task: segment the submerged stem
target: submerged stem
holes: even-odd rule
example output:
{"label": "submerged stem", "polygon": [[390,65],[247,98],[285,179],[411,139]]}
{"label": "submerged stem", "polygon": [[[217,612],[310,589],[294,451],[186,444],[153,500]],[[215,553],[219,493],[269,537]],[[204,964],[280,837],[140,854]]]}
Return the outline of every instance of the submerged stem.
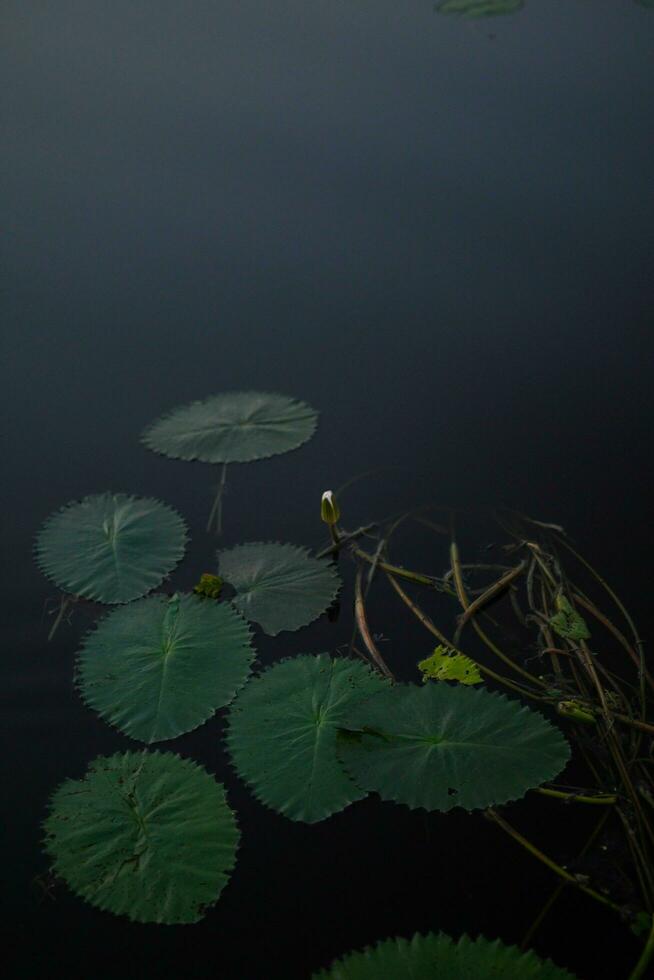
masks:
{"label": "submerged stem", "polygon": [[628,980],[638,980],[645,975],[645,971],[651,960],[654,955],[654,917],[653,915],[651,929],[647,941],[636,966],[629,976]]}
{"label": "submerged stem", "polygon": [[53,638],[69,606],[72,604],[73,600],[70,596],[62,595],[60,603],[59,611],[48,634],[47,641],[50,642]]}
{"label": "submerged stem", "polygon": [[621,912],[621,907],[600,893],[589,887],[541,851],[514,828],[491,807],[485,811],[488,816],[510,836],[530,853],[566,882],[578,888],[583,892],[602,904],[619,913]]}
{"label": "submerged stem", "polygon": [[227,463],[223,463],[220,480],[209,516],[206,529],[207,531],[211,531],[212,525],[215,521],[215,531],[219,536],[222,532],[222,497],[225,492],[226,482]]}

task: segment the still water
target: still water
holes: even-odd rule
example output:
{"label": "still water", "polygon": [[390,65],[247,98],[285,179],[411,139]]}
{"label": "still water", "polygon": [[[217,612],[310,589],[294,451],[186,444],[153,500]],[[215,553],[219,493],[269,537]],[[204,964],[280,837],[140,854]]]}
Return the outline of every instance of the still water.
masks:
{"label": "still water", "polygon": [[[48,870],[39,842],[47,798],[64,777],[80,778],[91,758],[134,747],[84,706],[71,683],[75,651],[94,617],[79,609],[49,645],[46,601],[57,594],[31,560],[34,532],[49,513],[69,500],[108,489],[161,497],[187,519],[193,543],[173,585],[186,590],[213,564],[216,540],[204,531],[215,476],[210,467],[159,458],[138,445],[142,427],[172,406],[226,390],[270,390],[306,399],[322,413],[316,437],[297,452],[232,469],[222,542],[278,539],[319,547],[326,542],[318,511],[321,492],[374,469],[342,499],[348,526],[430,501],[468,510],[507,505],[565,526],[581,549],[626,596],[646,638],[652,622],[647,583],[652,540],[648,449],[653,405],[652,364],[653,89],[654,11],[632,0],[528,0],[514,15],[468,21],[439,13],[431,0],[334,2],[32,3],[3,4],[4,236],[2,265],[4,442],[3,687],[6,924],[18,976],[131,977],[305,978],[338,955],[389,936],[441,930],[519,942],[553,886],[548,873],[479,815],[428,815],[368,799],[316,826],[297,825],[258,805],[228,765],[220,740],[221,717],[166,747],[199,760],[225,784],[243,831],[237,869],[214,911],[192,928],[137,926],[93,909],[59,887],[42,897],[32,879]],[[563,895],[532,946],[583,978],[625,976],[638,955],[638,944],[618,922],[577,893]],[[528,796],[511,813],[563,862],[585,838],[586,815],[534,805]],[[379,590],[369,608],[396,671],[405,679],[431,646]],[[256,643],[260,661],[349,643],[353,616],[346,606],[337,620]],[[409,536],[403,554],[443,573],[448,556]],[[493,543],[486,527],[475,545]]]}

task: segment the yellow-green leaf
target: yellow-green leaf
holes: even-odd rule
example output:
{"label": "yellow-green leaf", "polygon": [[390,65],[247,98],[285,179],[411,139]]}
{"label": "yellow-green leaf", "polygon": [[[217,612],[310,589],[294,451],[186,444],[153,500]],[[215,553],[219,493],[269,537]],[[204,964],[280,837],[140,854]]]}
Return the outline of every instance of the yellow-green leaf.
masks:
{"label": "yellow-green leaf", "polygon": [[434,680],[440,681],[449,680],[468,685],[474,685],[482,682],[482,677],[474,661],[462,654],[456,653],[451,649],[440,644],[435,649],[432,655],[418,663],[418,667],[423,676],[423,681]]}

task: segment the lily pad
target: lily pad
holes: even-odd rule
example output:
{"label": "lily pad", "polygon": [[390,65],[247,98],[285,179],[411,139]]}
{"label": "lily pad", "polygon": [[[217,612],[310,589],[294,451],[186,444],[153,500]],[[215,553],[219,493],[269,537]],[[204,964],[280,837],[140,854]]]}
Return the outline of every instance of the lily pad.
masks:
{"label": "lily pad", "polygon": [[52,869],[74,892],[94,906],[137,921],[170,924],[193,923],[202,918],[207,908],[216,902],[234,866],[239,833],[234,814],[226,803],[224,787],[198,765],[171,753],[124,753],[93,760],[83,780],[68,780],[55,791],[50,803],[50,812],[44,824],[46,851],[52,860]]}
{"label": "lily pad", "polygon": [[364,699],[383,690],[387,683],[360,662],[330,658],[326,653],[316,656],[304,655],[280,662],[247,684],[230,709],[227,739],[230,753],[237,772],[252,788],[257,798],[266,805],[292,819],[309,823],[320,821],[366,795],[350,778],[339,763],[336,753],[337,732],[351,708]]}
{"label": "lily pad", "polygon": [[454,14],[473,19],[514,13],[524,8],[524,0],[443,0],[437,6],[437,12],[444,14]]}
{"label": "lily pad", "polygon": [[332,964],[331,968],[313,974],[312,980],[436,980],[533,980],[574,980],[574,975],[556,966],[549,960],[542,960],[532,951],[522,952],[514,946],[506,946],[498,940],[490,941],[483,937],[473,940],[464,935],[456,942],[444,933],[415,934],[410,941],[403,938],[388,939],[361,951],[352,952]]}
{"label": "lily pad", "polygon": [[317,423],[317,413],[308,404],[277,394],[254,392],[226,392],[176,408],[156,421],[143,432],[142,439],[146,446],[154,451],[173,458],[218,463],[246,462],[265,458],[297,448],[313,436]]}
{"label": "lily pad", "polygon": [[236,594],[231,601],[246,619],[258,623],[267,634],[273,636],[284,630],[296,630],[312,622],[328,609],[339,591],[340,581],[332,563],[312,557],[307,549],[288,544],[255,542],[237,546],[218,554],[220,576],[234,588]]}
{"label": "lily pad", "polygon": [[181,559],[185,550],[187,536],[184,521],[173,509],[156,500],[106,492],[73,502],[47,518],[37,537],[36,554],[39,567],[63,592],[108,604],[125,603],[144,595],[159,585]]}
{"label": "lily pad", "polygon": [[177,595],[171,599],[161,596],[151,596],[111,612],[86,639],[78,662],[78,681],[83,699],[105,719],[129,736],[147,743],[173,738],[202,724],[219,708],[230,702],[247,678],[254,655],[247,624],[230,605],[189,595]]}
{"label": "lily pad", "polygon": [[553,778],[563,769],[570,755],[569,746],[559,731],[539,714],[504,696],[484,689],[436,684],[422,686],[398,685],[352,708],[342,726],[344,730],[339,740],[339,753],[348,772],[362,789],[376,792],[384,799],[406,804],[411,808],[446,811],[458,806],[470,811],[522,798],[528,790]]}

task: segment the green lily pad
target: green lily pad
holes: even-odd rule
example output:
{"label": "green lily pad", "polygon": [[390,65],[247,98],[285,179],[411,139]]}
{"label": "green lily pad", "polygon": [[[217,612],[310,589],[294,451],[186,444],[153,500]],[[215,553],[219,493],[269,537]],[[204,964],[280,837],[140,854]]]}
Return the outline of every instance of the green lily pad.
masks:
{"label": "green lily pad", "polygon": [[332,563],[312,557],[307,549],[288,544],[255,542],[237,546],[218,553],[220,576],[236,590],[232,602],[247,620],[258,623],[267,634],[273,636],[284,630],[296,630],[312,622],[328,609],[339,591],[340,581]]}
{"label": "green lily pad", "polygon": [[481,688],[429,684],[424,686],[398,685],[354,706],[341,726],[344,730],[339,740],[339,754],[348,772],[362,789],[376,792],[384,799],[406,804],[411,808],[446,811],[458,806],[468,810],[483,808],[521,798],[528,790],[558,776],[570,756],[569,746],[560,732],[539,714],[504,696]]}
{"label": "green lily pad", "polygon": [[514,946],[505,946],[498,940],[490,941],[483,937],[473,940],[464,935],[456,943],[444,933],[415,934],[410,941],[403,938],[388,939],[361,951],[352,952],[332,964],[330,968],[313,974],[311,980],[437,980],[535,980],[575,980],[573,974],[556,966],[549,960],[542,960],[532,951],[522,952]]}
{"label": "green lily pad", "polygon": [[144,595],[158,586],[183,557],[187,539],[185,524],[176,511],[156,500],[106,492],[71,503],[48,518],[37,536],[36,555],[39,567],[63,592],[108,604],[125,603]]}
{"label": "green lily pad", "polygon": [[86,638],[78,661],[78,682],[84,701],[110,723],[129,736],[147,743],[173,738],[202,724],[219,708],[229,703],[247,679],[254,655],[248,625],[229,604],[205,600],[193,595],[177,595],[170,600],[157,594],[111,612]]}
{"label": "green lily pad", "polygon": [[360,662],[330,658],[326,653],[316,656],[304,655],[280,662],[248,683],[230,709],[227,741],[231,757],[238,774],[251,786],[257,798],[266,805],[292,819],[309,823],[320,821],[366,795],[350,778],[339,763],[336,753],[337,732],[351,708],[362,700],[384,689],[386,682]]}
{"label": "green lily pad", "polygon": [[437,6],[437,12],[444,14],[454,14],[473,19],[514,13],[524,8],[524,0],[443,0]]}
{"label": "green lily pad", "polygon": [[52,858],[52,871],[66,881],[71,890],[94,906],[137,921],[169,924],[196,923],[208,908],[216,902],[234,866],[239,833],[234,814],[226,803],[224,787],[198,765],[171,753],[124,753],[93,760],[83,780],[67,780],[55,791],[50,803],[50,812],[44,824],[46,853]]}
{"label": "green lily pad", "polygon": [[246,462],[265,458],[297,448],[313,436],[317,423],[317,413],[308,404],[277,394],[254,392],[226,392],[176,408],[156,421],[143,432],[142,439],[146,446],[154,451],[173,458],[218,463]]}

